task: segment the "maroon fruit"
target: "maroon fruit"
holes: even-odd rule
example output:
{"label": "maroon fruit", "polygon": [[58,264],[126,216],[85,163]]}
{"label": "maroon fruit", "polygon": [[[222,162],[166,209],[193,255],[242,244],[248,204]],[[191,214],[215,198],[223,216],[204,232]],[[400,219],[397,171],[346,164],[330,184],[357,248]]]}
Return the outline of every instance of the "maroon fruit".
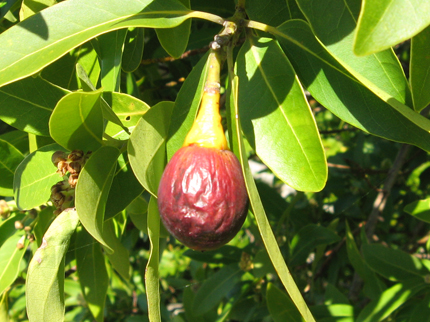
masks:
{"label": "maroon fruit", "polygon": [[248,198],[240,165],[235,155],[230,151],[204,147],[196,145],[188,145],[177,151],[168,164],[163,174],[158,191],[158,205],[162,221],[170,233],[185,245],[196,250],[213,250],[225,244],[233,238],[241,228],[246,217],[248,206]]}

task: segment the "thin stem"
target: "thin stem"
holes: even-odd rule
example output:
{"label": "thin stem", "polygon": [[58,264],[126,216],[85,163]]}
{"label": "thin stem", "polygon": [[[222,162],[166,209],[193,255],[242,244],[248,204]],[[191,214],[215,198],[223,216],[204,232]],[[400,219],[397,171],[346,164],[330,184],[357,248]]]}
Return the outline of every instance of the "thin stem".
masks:
{"label": "thin stem", "polygon": [[191,11],[191,12],[187,14],[190,18],[199,18],[205,20],[211,21],[218,24],[223,25],[225,21],[225,19],[217,15],[205,12],[197,11]]}

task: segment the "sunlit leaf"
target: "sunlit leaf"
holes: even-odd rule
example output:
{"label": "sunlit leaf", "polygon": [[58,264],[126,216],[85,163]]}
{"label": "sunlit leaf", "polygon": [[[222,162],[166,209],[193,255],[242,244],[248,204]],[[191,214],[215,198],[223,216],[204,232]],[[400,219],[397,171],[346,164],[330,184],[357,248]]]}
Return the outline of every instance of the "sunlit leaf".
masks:
{"label": "sunlit leaf", "polygon": [[0,195],[5,196],[13,196],[13,186],[14,174],[16,169],[20,163],[24,159],[24,155],[14,146],[0,137]]}
{"label": "sunlit leaf", "polygon": [[130,73],[137,69],[140,66],[143,54],[144,46],[144,28],[129,28],[127,32],[126,38],[124,44],[124,49],[122,58],[122,62],[121,66],[124,71]]}
{"label": "sunlit leaf", "polygon": [[427,199],[415,201],[405,206],[404,211],[408,213],[416,218],[425,222],[430,223],[430,198]]}

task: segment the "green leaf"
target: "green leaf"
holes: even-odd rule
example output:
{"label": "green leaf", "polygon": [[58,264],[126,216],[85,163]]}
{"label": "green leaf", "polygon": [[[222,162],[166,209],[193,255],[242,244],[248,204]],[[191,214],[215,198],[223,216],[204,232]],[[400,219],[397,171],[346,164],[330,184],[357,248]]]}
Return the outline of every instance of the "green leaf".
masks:
{"label": "green leaf", "polygon": [[143,193],[144,189],[136,178],[130,166],[126,153],[122,153],[118,159],[118,166],[117,166],[107,200],[104,221],[108,220],[123,210],[134,200]]}
{"label": "green leaf", "polygon": [[242,47],[237,59],[237,73],[240,80],[239,87],[239,110],[241,117],[241,124],[248,141],[256,152],[259,157],[273,172],[280,179],[297,190],[310,191],[318,191],[323,188],[327,179],[327,168],[325,156],[315,121],[302,89],[290,64],[282,50],[276,42],[267,38],[250,38]]}
{"label": "green leaf", "polygon": [[19,12],[20,19],[21,21],[48,7],[54,5],[56,2],[56,0],[41,0],[37,1],[33,0],[23,0],[21,7],[20,14]]}
{"label": "green leaf", "polygon": [[4,322],[9,322],[9,311],[8,298],[8,294],[9,293],[5,292],[0,296],[0,320]]}
{"label": "green leaf", "polygon": [[25,214],[23,213],[12,213],[8,218],[0,222],[0,247],[2,246],[5,241],[16,233],[15,224],[16,221],[21,221],[24,217],[25,219]]}
{"label": "green leaf", "polygon": [[430,198],[422,200],[420,200],[412,202],[405,206],[404,211],[408,213],[416,218],[425,222],[430,223]]}
{"label": "green leaf", "polygon": [[430,121],[393,98],[387,99],[386,103],[357,81],[320,45],[307,24],[303,21],[295,20],[289,21],[277,28],[277,37],[290,59],[303,85],[307,88],[314,98],[333,113],[343,120],[364,131],[394,141],[408,143],[418,146],[426,150],[430,150],[430,137],[428,138],[430,130]]}
{"label": "green leaf", "polygon": [[181,148],[188,133],[194,121],[198,111],[203,91],[208,68],[208,54],[205,54],[193,68],[181,87],[177,96],[172,114],[175,116],[170,123],[169,132],[169,138],[167,142],[167,158],[169,161],[176,151]]}
{"label": "green leaf", "polygon": [[0,195],[5,196],[13,196],[13,183],[15,170],[24,158],[24,155],[17,148],[7,141],[3,140],[0,136]]}
{"label": "green leaf", "polygon": [[249,166],[243,141],[239,118],[235,115],[239,115],[238,100],[238,92],[239,80],[237,76],[231,79],[231,83],[229,84],[230,92],[230,96],[228,101],[229,105],[229,115],[232,131],[231,131],[233,151],[237,154],[242,167],[243,172],[252,210],[254,214],[261,237],[268,254],[276,270],[281,281],[295,305],[306,322],[313,322],[315,321],[300,292],[285,262],[269,222],[267,218],[252,174]]}
{"label": "green leaf", "polygon": [[410,84],[412,92],[412,96],[414,104],[414,108],[416,111],[420,111],[426,107],[430,102],[430,91],[427,90],[430,86],[430,57],[428,54],[430,51],[430,27],[427,28],[414,37],[413,37],[411,42],[410,73]]}
{"label": "green leaf", "polygon": [[103,129],[103,117],[100,105],[101,90],[93,92],[74,92],[65,96],[59,101],[54,110],[49,121],[49,127],[51,136],[57,143],[70,150],[77,149],[87,151],[93,151],[100,147],[102,143]]}
{"label": "green leaf", "polygon": [[113,30],[131,27],[168,28],[177,26],[190,17],[199,15],[182,6],[179,2],[171,0],[159,1],[143,0],[138,2],[133,0],[120,1],[108,0],[100,2],[95,2],[91,0],[73,0],[59,3],[37,14],[10,28],[0,35],[0,42],[7,45],[0,47],[0,86],[7,84],[35,73],[69,51],[90,39]]}
{"label": "green leaf", "polygon": [[[134,129],[134,128],[143,115],[150,109],[150,106],[144,102],[130,95],[122,93],[108,92],[103,93],[103,97],[116,115],[122,125],[128,128],[131,133]],[[106,125],[105,133],[116,139],[124,139],[124,140],[129,138],[129,134],[125,133],[124,129],[120,126],[111,121]]]}
{"label": "green leaf", "polygon": [[354,307],[348,304],[333,304],[331,305],[318,305],[312,307],[312,313],[314,314],[318,321],[327,322],[355,322],[354,315]]}
{"label": "green leaf", "polygon": [[257,0],[247,0],[245,8],[248,15],[250,19],[267,24],[273,26],[277,26],[286,21],[292,19],[296,18],[300,19],[304,19],[303,15],[300,10],[295,1],[289,0],[269,0],[265,1]]}
{"label": "green leaf", "polygon": [[92,154],[81,171],[77,185],[75,195],[76,195],[75,204],[78,215],[81,222],[87,231],[99,242],[107,248],[107,252],[111,252],[113,246],[109,245],[103,236],[103,228],[105,209],[107,200],[117,164],[117,160],[121,152],[117,148],[110,146],[103,146]]}
{"label": "green leaf", "polygon": [[426,1],[414,0],[407,1],[399,0],[388,0],[372,1],[366,0],[363,3],[358,22],[358,27],[355,35],[354,52],[358,55],[366,55],[386,49],[410,38],[417,34],[430,24],[430,17],[428,13],[430,10],[430,2]]}
{"label": "green leaf", "polygon": [[20,151],[24,155],[28,154],[29,150],[29,138],[28,133],[21,131],[17,130],[13,130],[11,131],[0,135],[0,139],[10,143],[12,145]]}
{"label": "green leaf", "polygon": [[429,286],[424,283],[423,278],[415,278],[394,285],[382,293],[378,298],[373,300],[361,311],[356,320],[356,322],[377,322],[382,321],[418,292]]}
{"label": "green leaf", "polygon": [[108,240],[114,251],[112,254],[107,254],[109,260],[114,268],[126,281],[130,279],[130,271],[131,269],[129,256],[129,252],[122,244],[119,238],[116,236],[115,231],[114,219],[105,222],[104,230],[104,236],[106,240]]}
{"label": "green leaf", "polygon": [[52,154],[57,151],[67,151],[58,144],[49,144],[30,154],[20,163],[15,172],[14,181],[14,194],[17,205],[20,209],[31,209],[47,202],[50,197],[51,187],[56,183],[62,180],[61,176],[56,172],[56,168],[51,161]]}
{"label": "green leaf", "polygon": [[29,265],[26,286],[27,313],[30,321],[39,321],[54,322],[63,321],[65,309],[64,302],[64,275],[65,255],[69,245],[70,239],[78,224],[79,220],[75,210],[71,209],[67,209],[60,214],[53,222],[46,233],[42,244],[35,253]]}
{"label": "green leaf", "polygon": [[[20,264],[24,255],[29,242],[25,237],[25,232],[22,230],[17,231],[3,243],[0,249],[0,295],[15,281],[20,271]],[[22,244],[21,248],[17,247],[18,242]]]}
{"label": "green leaf", "polygon": [[133,132],[128,143],[128,156],[132,168],[135,175],[143,187],[155,197],[158,191],[158,185],[162,175],[166,161],[165,143],[168,133],[169,126],[173,108],[173,102],[160,102],[151,108],[140,120]]}
{"label": "green leaf", "polygon": [[298,231],[291,241],[290,248],[291,253],[290,264],[292,266],[303,264],[313,249],[320,245],[326,245],[334,243],[340,241],[340,237],[334,232],[330,229],[314,224],[309,224]]}
{"label": "green leaf", "polygon": [[[156,29],[157,36],[162,46],[169,55],[175,58],[179,58],[183,54],[187,47],[190,34],[191,25],[191,21],[189,20],[183,23],[177,27],[168,29]],[[190,0],[177,0],[182,3],[185,7],[190,8]]]}
{"label": "green leaf", "polygon": [[38,135],[49,136],[48,120],[58,100],[66,94],[64,90],[54,86],[39,77],[29,77],[13,84],[0,88],[0,119],[6,123],[20,130]]}
{"label": "green leaf", "polygon": [[201,252],[190,249],[187,250],[182,254],[194,260],[207,263],[226,264],[239,263],[241,258],[242,252],[240,248],[233,246],[229,245],[225,245],[217,250]]}
{"label": "green leaf", "polygon": [[419,259],[402,251],[393,249],[377,244],[362,245],[363,257],[367,264],[377,273],[393,281],[402,281],[414,278],[419,276],[423,277],[430,273],[430,272],[422,263]]}
{"label": "green leaf", "polygon": [[148,203],[144,198],[143,196],[139,196],[128,205],[126,209],[128,215],[135,226],[138,229],[145,233],[147,233],[147,217]]}
{"label": "green leaf", "polygon": [[198,316],[204,314],[217,305],[226,294],[232,290],[236,283],[240,281],[241,277],[244,273],[237,264],[232,264],[221,268],[221,269],[204,282],[196,293],[193,308],[194,314]]}
{"label": "green leaf", "polygon": [[50,225],[52,221],[55,217],[53,211],[54,213],[55,208],[53,207],[47,207],[45,208],[44,208],[38,213],[37,218],[36,224],[34,225],[33,232],[38,247],[40,247],[41,246],[43,241],[43,237]]}
{"label": "green leaf", "polygon": [[430,295],[427,295],[425,298],[414,304],[414,308],[410,317],[407,322],[416,322],[414,321],[429,322],[430,320]]}
{"label": "green leaf", "polygon": [[77,234],[76,243],[76,251],[75,249],[77,271],[83,295],[88,306],[95,320],[99,322],[104,320],[104,310],[106,297],[109,281],[104,258],[100,244],[92,238],[92,237],[85,229],[81,229]]}
{"label": "green leaf", "polygon": [[122,59],[122,70],[128,73],[130,73],[134,71],[140,66],[143,54],[144,46],[144,28],[129,28],[127,32],[126,38],[124,44],[124,49]]}
{"label": "green leaf", "polygon": [[101,71],[101,84],[104,91],[112,91],[119,92],[120,85],[121,65],[124,42],[127,31],[125,28],[120,30],[116,30],[99,36],[97,39],[99,51],[99,56]]}
{"label": "green leaf", "polygon": [[148,220],[147,224],[148,230],[148,235],[151,247],[149,259],[146,267],[145,280],[145,285],[148,307],[148,316],[150,321],[161,321],[160,302],[159,277],[159,260],[160,256],[159,249],[160,219],[157,202],[155,198],[151,197],[149,202],[148,211]]}
{"label": "green leaf", "polygon": [[264,249],[260,249],[255,256],[253,260],[253,268],[252,272],[254,277],[257,278],[262,278],[268,274],[276,274],[276,270],[274,268],[269,256],[268,255],[266,250]]}
{"label": "green leaf", "polygon": [[[298,4],[309,22],[315,34],[325,47],[326,50],[347,70],[369,89],[383,99],[392,97],[402,103],[412,107],[411,95],[409,85],[399,62],[392,49],[363,57],[356,56],[353,52],[354,32],[360,10],[360,1],[354,0],[339,0],[331,1],[327,3],[316,0],[298,0]],[[335,25],[336,32],[332,32]]]}
{"label": "green leaf", "polygon": [[288,321],[299,322],[304,321],[301,316],[294,304],[286,293],[275,286],[270,282],[267,287],[266,294],[268,308],[271,316],[275,322],[281,322]]}

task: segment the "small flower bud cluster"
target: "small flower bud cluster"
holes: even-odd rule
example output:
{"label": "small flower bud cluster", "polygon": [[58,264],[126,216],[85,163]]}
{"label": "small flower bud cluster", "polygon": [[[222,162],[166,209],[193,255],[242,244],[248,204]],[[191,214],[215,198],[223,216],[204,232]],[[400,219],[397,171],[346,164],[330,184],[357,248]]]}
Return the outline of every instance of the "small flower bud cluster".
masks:
{"label": "small flower bud cluster", "polygon": [[9,216],[10,212],[10,208],[6,201],[2,199],[1,201],[0,199],[0,215],[5,219]]}
{"label": "small flower bud cluster", "polygon": [[74,194],[80,171],[91,154],[91,150],[86,153],[80,150],[75,150],[68,154],[62,151],[58,151],[53,154],[52,159],[53,164],[57,167],[57,172],[63,177],[68,175],[67,179],[60,181],[51,187],[51,200],[56,208],[54,212],[55,216],[59,214],[67,208],[73,207],[74,201]]}

